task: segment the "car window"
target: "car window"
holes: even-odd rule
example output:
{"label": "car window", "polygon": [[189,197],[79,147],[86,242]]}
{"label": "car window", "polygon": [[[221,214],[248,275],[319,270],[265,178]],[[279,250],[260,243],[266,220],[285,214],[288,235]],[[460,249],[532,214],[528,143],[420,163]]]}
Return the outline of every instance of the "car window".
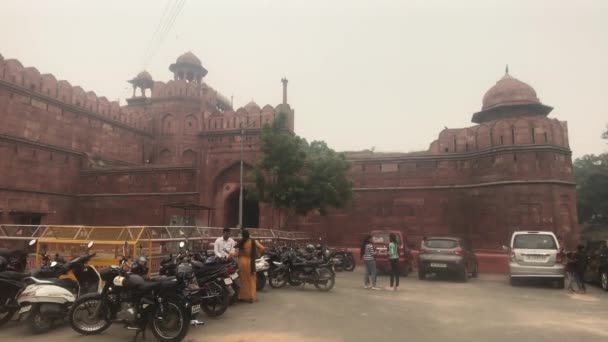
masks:
{"label": "car window", "polygon": [[450,239],[427,239],[425,243],[424,244],[425,247],[430,248],[440,248],[447,249],[456,248],[458,245],[458,241]]}
{"label": "car window", "polygon": [[556,249],[557,245],[555,239],[552,235],[544,234],[523,234],[519,235],[516,235],[514,241],[513,248],[520,249]]}
{"label": "car window", "polygon": [[[389,237],[390,233],[377,233],[372,235],[372,243],[377,244],[389,244],[390,242]],[[400,240],[400,236],[396,234],[397,242],[399,246],[401,242]]]}

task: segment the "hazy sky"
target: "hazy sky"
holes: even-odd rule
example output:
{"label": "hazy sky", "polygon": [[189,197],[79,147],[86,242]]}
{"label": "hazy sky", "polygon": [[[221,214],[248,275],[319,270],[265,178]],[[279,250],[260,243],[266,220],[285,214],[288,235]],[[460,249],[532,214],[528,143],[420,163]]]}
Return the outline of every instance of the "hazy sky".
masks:
{"label": "hazy sky", "polygon": [[[227,96],[234,95],[237,108],[253,99],[261,106],[268,103],[275,105],[281,101],[281,77],[289,78],[289,102],[296,110],[296,132],[310,140],[322,139],[338,150],[355,150],[375,147],[380,151],[409,151],[425,149],[445,126],[452,128],[469,126],[471,115],[480,109],[483,95],[503,74],[507,62],[513,76],[533,86],[542,102],[555,108],[549,116],[568,121],[573,155],[606,152],[608,147],[599,137],[608,120],[608,1],[513,1],[432,1],[278,0],[274,1],[230,0],[205,1],[188,0],[163,41],[152,40],[168,1],[47,1],[3,0],[0,12],[0,52],[6,58],[17,58],[26,66],[32,66],[113,100],[130,96],[130,85],[125,82],[145,67],[157,81],[172,78],[168,66],[181,54],[189,50],[196,54],[209,71],[206,82]],[[153,51],[150,58],[146,58],[148,49]]]}

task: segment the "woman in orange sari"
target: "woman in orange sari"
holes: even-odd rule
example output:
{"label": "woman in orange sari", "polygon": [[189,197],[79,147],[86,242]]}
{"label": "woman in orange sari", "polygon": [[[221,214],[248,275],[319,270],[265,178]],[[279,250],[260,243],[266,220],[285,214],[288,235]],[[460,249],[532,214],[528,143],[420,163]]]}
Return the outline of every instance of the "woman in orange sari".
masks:
{"label": "woman in orange sari", "polygon": [[242,230],[242,238],[239,242],[236,247],[238,255],[239,271],[240,280],[241,284],[239,296],[239,300],[252,303],[256,300],[256,278],[255,261],[265,248],[259,242],[249,238],[251,237],[247,230]]}

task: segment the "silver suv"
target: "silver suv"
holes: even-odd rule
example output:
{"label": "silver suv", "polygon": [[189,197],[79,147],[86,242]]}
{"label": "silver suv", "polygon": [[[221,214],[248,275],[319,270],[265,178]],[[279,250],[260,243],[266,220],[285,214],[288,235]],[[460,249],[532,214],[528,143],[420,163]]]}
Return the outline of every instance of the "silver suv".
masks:
{"label": "silver suv", "polygon": [[524,278],[538,278],[551,279],[555,280],[558,288],[564,288],[564,274],[563,256],[557,238],[553,232],[545,231],[517,231],[512,234],[509,247],[503,246],[504,249],[509,251],[509,272],[511,285],[517,285],[518,281]]}

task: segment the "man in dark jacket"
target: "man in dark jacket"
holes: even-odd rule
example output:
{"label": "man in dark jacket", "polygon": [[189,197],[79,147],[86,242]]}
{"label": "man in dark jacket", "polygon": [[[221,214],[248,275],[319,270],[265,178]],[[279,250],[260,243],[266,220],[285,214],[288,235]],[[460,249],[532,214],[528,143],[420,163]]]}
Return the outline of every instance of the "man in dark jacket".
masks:
{"label": "man in dark jacket", "polygon": [[587,266],[588,260],[588,256],[585,250],[583,245],[577,245],[577,251],[575,254],[575,274],[576,280],[581,293],[585,293],[586,291],[584,276]]}

